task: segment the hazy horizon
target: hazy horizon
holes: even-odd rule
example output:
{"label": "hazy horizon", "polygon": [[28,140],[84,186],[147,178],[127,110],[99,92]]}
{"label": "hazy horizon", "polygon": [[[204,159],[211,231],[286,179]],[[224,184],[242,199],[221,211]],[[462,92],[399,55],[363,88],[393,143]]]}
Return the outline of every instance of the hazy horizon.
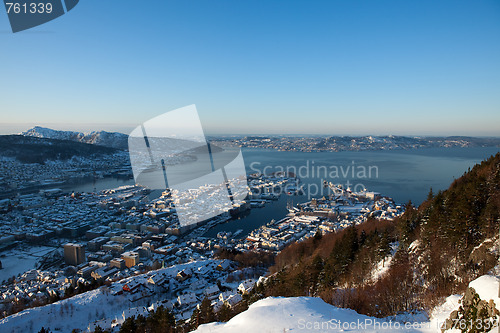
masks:
{"label": "hazy horizon", "polygon": [[[500,138],[500,135],[484,135],[456,134],[409,134],[401,133],[397,134],[391,133],[383,133],[379,134],[369,133],[294,133],[291,132],[287,133],[272,132],[264,133],[213,133],[205,131],[206,136],[307,136],[313,137],[332,136],[349,136],[358,137],[373,136],[377,137],[390,136],[423,137],[452,137],[456,136],[461,137],[492,138]],[[133,127],[123,127],[111,125],[105,125],[101,127],[97,125],[87,124],[82,125],[76,124],[37,124],[33,125],[21,124],[16,124],[12,125],[6,124],[0,124],[0,135],[6,135],[19,134],[37,126],[62,131],[72,131],[86,133],[96,131],[116,132],[128,135],[133,129]]]}

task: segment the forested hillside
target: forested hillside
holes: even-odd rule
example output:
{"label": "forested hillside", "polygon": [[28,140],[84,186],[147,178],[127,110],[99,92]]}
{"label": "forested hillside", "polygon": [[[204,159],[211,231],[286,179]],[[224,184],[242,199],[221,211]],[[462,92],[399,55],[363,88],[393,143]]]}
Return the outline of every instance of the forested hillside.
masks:
{"label": "forested hillside", "polygon": [[112,148],[65,140],[51,139],[17,135],[0,135],[0,156],[15,158],[20,162],[25,163],[36,163],[43,164],[48,160],[56,161],[57,160],[66,160],[70,159],[74,156],[79,157],[94,158],[99,156],[110,155],[118,152],[119,150]]}

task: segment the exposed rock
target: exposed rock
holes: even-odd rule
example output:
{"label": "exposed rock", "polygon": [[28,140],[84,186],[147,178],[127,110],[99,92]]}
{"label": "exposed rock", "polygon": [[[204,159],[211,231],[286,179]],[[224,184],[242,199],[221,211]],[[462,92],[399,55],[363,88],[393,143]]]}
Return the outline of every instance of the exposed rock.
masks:
{"label": "exposed rock", "polygon": [[453,328],[456,329],[460,329],[463,333],[474,332],[488,332],[496,325],[498,325],[500,312],[492,299],[488,301],[480,299],[474,288],[469,287],[464,294],[459,309],[452,312],[441,328],[441,333]]}
{"label": "exposed rock", "polygon": [[495,244],[494,240],[489,239],[484,241],[481,245],[473,249],[469,257],[470,260],[475,264],[480,265],[492,263],[496,262],[497,258],[494,252]]}

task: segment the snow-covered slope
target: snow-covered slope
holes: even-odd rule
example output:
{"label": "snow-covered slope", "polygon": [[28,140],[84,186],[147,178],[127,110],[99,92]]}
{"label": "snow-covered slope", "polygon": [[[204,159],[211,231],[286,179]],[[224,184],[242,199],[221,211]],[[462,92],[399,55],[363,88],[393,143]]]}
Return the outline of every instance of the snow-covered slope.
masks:
{"label": "snow-covered slope", "polygon": [[[441,326],[451,312],[459,307],[461,295],[452,295],[442,304],[432,311],[430,321],[422,320],[422,316],[413,316],[409,314],[395,318],[375,318],[359,314],[353,310],[334,307],[315,297],[269,297],[254,303],[245,311],[236,316],[226,323],[213,323],[201,325],[196,332],[200,333],[253,332],[327,332],[331,331],[368,332],[418,332],[422,333],[441,332]],[[114,296],[100,288],[42,307],[29,309],[0,320],[0,332],[38,332],[42,326],[49,327],[54,331],[70,331],[74,328],[86,329],[88,324],[104,318],[121,322],[127,309],[141,305],[132,303],[123,295]],[[498,292],[499,280],[496,276],[486,275],[471,282],[470,286],[475,288],[481,299],[499,301]],[[203,262],[194,262],[159,270],[175,275],[178,270],[203,265]],[[141,275],[136,277],[126,279],[114,284],[122,285],[132,279],[140,279],[145,278]]]}
{"label": "snow-covered slope", "polygon": [[497,309],[500,309],[500,305],[499,290],[500,280],[498,277],[489,275],[484,275],[470,282],[469,287],[474,288],[476,292],[482,300],[488,301],[493,300],[495,304]]}
{"label": "snow-covered slope", "polygon": [[63,131],[55,130],[38,126],[36,126],[26,131],[19,134],[22,134],[20,135],[44,138],[63,140],[68,140],[114,148],[123,149],[127,148],[128,140],[128,136],[122,133],[101,131],[96,132],[96,131],[86,133],[70,131]]}
{"label": "snow-covered slope", "polygon": [[135,276],[129,277],[114,283],[109,288],[105,287],[83,293],[70,298],[40,307],[27,309],[0,320],[0,332],[21,332],[25,333],[38,332],[42,327],[49,328],[53,332],[70,332],[74,329],[81,329],[84,333],[91,323],[105,319],[114,320],[120,323],[131,313],[130,309],[138,311],[159,300],[165,299],[165,294],[159,293],[154,293],[149,297],[132,302],[127,294],[113,295],[113,290],[121,290],[124,284],[136,281],[146,280],[152,275],[159,273],[165,273],[173,279],[179,271],[187,268],[194,269],[204,266],[216,265],[220,262],[216,260],[206,260],[181,264]]}
{"label": "snow-covered slope", "polygon": [[370,276],[371,276],[371,281],[375,282],[385,275],[388,271],[391,264],[393,258],[399,247],[399,242],[395,242],[390,244],[391,251],[390,252],[387,256],[378,262],[373,269]]}
{"label": "snow-covered slope", "polygon": [[[460,300],[462,299],[462,295],[452,295],[447,297],[444,303],[440,305],[433,309],[431,313],[431,319],[428,326],[430,332],[442,332],[438,328],[442,327],[446,320],[450,315],[453,311],[458,309],[460,305]],[[451,330],[448,330],[447,333],[458,333]]]}
{"label": "snow-covered slope", "polygon": [[[256,332],[319,332],[338,331],[361,332],[420,332],[424,333],[441,332],[441,327],[452,311],[457,310],[460,305],[461,295],[451,295],[439,306],[430,313],[431,318],[426,321],[421,321],[421,316],[403,315],[392,318],[374,318],[359,314],[353,310],[337,308],[324,302],[320,298],[304,297],[287,298],[279,297],[270,297],[259,301],[251,305],[248,310],[236,316],[226,323],[213,323],[202,325],[198,328],[197,333]],[[500,279],[490,275],[484,275],[471,282],[469,286],[474,288],[479,295],[481,299],[488,301],[492,298],[496,304],[500,304],[500,298],[497,298]],[[455,332],[454,329],[446,332]]]}
{"label": "snow-covered slope", "polygon": [[274,297],[269,297],[251,305],[248,310],[236,316],[226,323],[213,323],[202,325],[194,332],[201,333],[212,332],[216,333],[235,332],[241,333],[248,332],[322,332],[335,331],[364,332],[394,332],[398,331],[413,332],[422,332],[422,329],[406,328],[404,323],[370,317],[359,314],[353,310],[337,308],[326,303],[319,298],[309,297],[296,297],[292,298]]}

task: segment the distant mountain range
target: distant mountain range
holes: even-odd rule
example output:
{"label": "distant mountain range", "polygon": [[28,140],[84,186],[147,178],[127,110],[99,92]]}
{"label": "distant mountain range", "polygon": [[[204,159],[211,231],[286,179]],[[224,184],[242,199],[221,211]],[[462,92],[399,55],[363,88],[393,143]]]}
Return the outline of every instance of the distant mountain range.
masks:
{"label": "distant mountain range", "polygon": [[[206,138],[215,146],[223,147],[227,145],[254,148],[300,151],[345,151],[378,150],[411,149],[437,147],[447,148],[454,147],[500,147],[500,138],[484,138],[460,136],[440,137],[381,136],[302,136],[304,137],[283,135],[277,136],[236,136],[214,136]],[[62,140],[67,140],[119,149],[128,149],[128,135],[116,132],[96,131],[89,132],[63,131],[37,126],[19,134],[23,136]]]}
{"label": "distant mountain range", "polygon": [[67,140],[107,147],[119,149],[128,149],[128,135],[116,132],[97,131],[87,132],[87,133],[72,131],[63,131],[46,128],[38,126],[34,127],[21,133],[19,135],[42,138],[61,140]]}
{"label": "distant mountain range", "polygon": [[337,151],[387,150],[404,149],[412,149],[438,147],[446,148],[459,147],[500,147],[500,138],[483,138],[459,136],[445,137],[423,137],[391,136],[360,136],[356,137],[352,136],[305,136],[301,137],[297,136],[235,136],[215,137],[210,141],[221,146],[228,145],[236,145],[240,147],[272,149],[283,151],[302,151],[306,152]]}

